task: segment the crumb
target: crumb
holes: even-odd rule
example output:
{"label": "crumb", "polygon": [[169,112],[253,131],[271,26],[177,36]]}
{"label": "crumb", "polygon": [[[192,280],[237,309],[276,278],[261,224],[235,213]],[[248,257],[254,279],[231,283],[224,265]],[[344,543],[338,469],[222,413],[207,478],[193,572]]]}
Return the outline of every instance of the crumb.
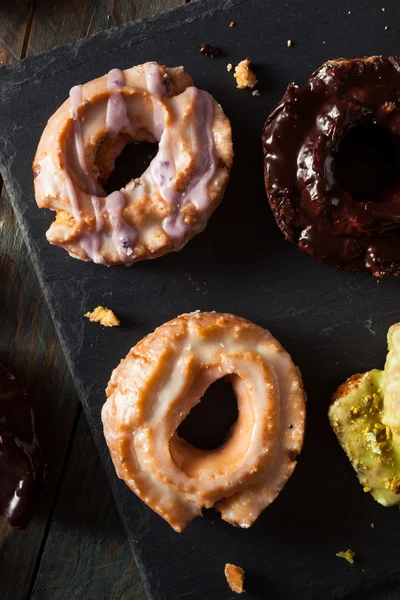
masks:
{"label": "crumb", "polygon": [[321,43],[325,44],[327,42],[324,41]]}
{"label": "crumb", "polygon": [[383,11],[381,12],[385,12],[385,8],[380,9]]}
{"label": "crumb", "polygon": [[233,21],[232,20],[229,24],[229,27],[232,28],[236,26],[236,23]]}
{"label": "crumb", "polygon": [[290,47],[292,46],[292,42],[289,38],[289,40],[287,40],[287,46]]}
{"label": "crumb", "polygon": [[230,62],[227,66],[227,70],[228,72],[232,71],[233,67],[233,64],[231,63]]}
{"label": "crumb", "polygon": [[56,218],[54,222],[55,225],[63,225],[67,226],[72,227],[77,224],[73,216],[67,212],[63,210],[59,210],[58,212],[57,210]]}
{"label": "crumb", "polygon": [[4,219],[2,218],[0,218],[0,230],[3,228],[4,224]]}
{"label": "crumb", "polygon": [[221,55],[221,49],[216,47],[210,46],[212,45],[205,43],[207,44],[202,44],[200,51],[200,53],[204,56],[213,58],[217,57]]}
{"label": "crumb", "polygon": [[259,90],[255,89],[257,90],[253,90],[252,93],[253,96],[260,96],[260,94]]}
{"label": "crumb", "polygon": [[355,552],[350,549],[346,550],[348,551],[343,552],[343,551],[336,553],[336,556],[339,557],[343,558],[348,561],[351,565],[354,564],[354,558],[356,554]]}
{"label": "crumb", "polygon": [[349,9],[348,14],[351,14],[351,11]]}
{"label": "crumb", "polygon": [[370,523],[370,526],[373,530],[375,526],[374,523]]}
{"label": "crumb", "polygon": [[92,312],[88,312],[83,315],[93,322],[98,322],[106,327],[112,327],[119,326],[120,322],[112,310],[101,306],[97,306]]}
{"label": "crumb", "polygon": [[386,30],[388,30],[388,26],[387,25],[383,28]]}
{"label": "crumb", "polygon": [[254,72],[251,67],[251,62],[249,58],[247,58],[240,62],[235,69],[234,76],[237,82],[237,86],[239,89],[252,88],[258,83],[258,81]]}
{"label": "crumb", "polygon": [[234,593],[240,594],[245,591],[243,585],[244,575],[244,571],[241,567],[228,563],[227,563],[224,570],[225,576],[229,586]]}

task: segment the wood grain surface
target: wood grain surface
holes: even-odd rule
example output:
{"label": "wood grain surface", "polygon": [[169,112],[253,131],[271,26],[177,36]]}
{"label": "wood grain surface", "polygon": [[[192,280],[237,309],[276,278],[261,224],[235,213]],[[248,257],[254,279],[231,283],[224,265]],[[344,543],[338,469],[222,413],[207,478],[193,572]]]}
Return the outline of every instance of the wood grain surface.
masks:
{"label": "wood grain surface", "polygon": [[[39,511],[25,532],[13,530],[0,516],[0,600],[16,600],[30,598],[37,600],[92,600],[105,599],[144,600],[145,596],[94,445],[75,393],[62,352],[6,192],[2,189],[0,204],[0,358],[27,386],[37,416],[38,426],[45,444],[49,472]],[[182,4],[184,0],[3,0],[0,4],[0,64],[5,65],[15,60],[39,53],[59,45],[135,19],[142,18]]]}

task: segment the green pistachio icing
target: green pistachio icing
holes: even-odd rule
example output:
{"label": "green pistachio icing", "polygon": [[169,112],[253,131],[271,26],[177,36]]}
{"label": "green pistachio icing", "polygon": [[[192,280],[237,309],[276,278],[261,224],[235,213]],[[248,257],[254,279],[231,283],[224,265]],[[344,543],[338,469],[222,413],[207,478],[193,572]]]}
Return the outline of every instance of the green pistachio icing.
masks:
{"label": "green pistachio icing", "polygon": [[374,370],[349,379],[336,393],[328,413],[330,422],[339,441],[356,471],[365,492],[370,492],[375,499],[384,506],[400,504],[400,323],[390,327],[388,334],[388,353],[384,371]]}

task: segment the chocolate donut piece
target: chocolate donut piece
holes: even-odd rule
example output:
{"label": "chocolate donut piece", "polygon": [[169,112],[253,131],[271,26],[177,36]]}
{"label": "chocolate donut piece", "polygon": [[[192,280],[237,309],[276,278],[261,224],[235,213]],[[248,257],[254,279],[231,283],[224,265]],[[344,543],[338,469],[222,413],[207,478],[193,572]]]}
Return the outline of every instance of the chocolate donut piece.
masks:
{"label": "chocolate donut piece", "polygon": [[44,476],[44,468],[42,458],[42,453],[36,433],[33,413],[31,409],[26,391],[21,387],[7,368],[0,364],[0,512],[9,522],[13,527],[24,528],[28,525],[33,515],[39,499]]}
{"label": "chocolate donut piece", "polygon": [[301,88],[290,83],[281,102],[265,122],[262,135],[264,158],[265,183],[268,199],[277,223],[287,240],[297,244],[301,250],[338,269],[354,272],[369,272],[378,277],[400,274],[400,59],[395,57],[385,58],[375,56],[367,58],[328,61],[312,74],[307,84]]}

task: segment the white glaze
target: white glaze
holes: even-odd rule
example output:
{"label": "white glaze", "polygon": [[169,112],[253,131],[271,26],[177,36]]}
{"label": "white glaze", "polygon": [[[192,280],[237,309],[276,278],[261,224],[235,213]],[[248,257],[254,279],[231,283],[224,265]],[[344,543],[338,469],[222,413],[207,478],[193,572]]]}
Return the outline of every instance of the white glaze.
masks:
{"label": "white glaze", "polygon": [[[223,519],[244,528],[249,527],[265,507],[273,501],[294,470],[296,463],[292,455],[300,451],[304,432],[305,400],[299,373],[288,355],[270,333],[237,317],[212,313],[192,313],[178,318],[164,325],[137,345],[113,372],[107,391],[108,399],[102,411],[105,435],[118,475],[125,480],[129,487],[179,531],[204,507],[214,507],[220,511]],[[232,385],[238,400],[239,417],[226,441],[217,449],[209,452],[197,449],[177,436],[179,425],[213,382],[228,375],[232,377]]]}

